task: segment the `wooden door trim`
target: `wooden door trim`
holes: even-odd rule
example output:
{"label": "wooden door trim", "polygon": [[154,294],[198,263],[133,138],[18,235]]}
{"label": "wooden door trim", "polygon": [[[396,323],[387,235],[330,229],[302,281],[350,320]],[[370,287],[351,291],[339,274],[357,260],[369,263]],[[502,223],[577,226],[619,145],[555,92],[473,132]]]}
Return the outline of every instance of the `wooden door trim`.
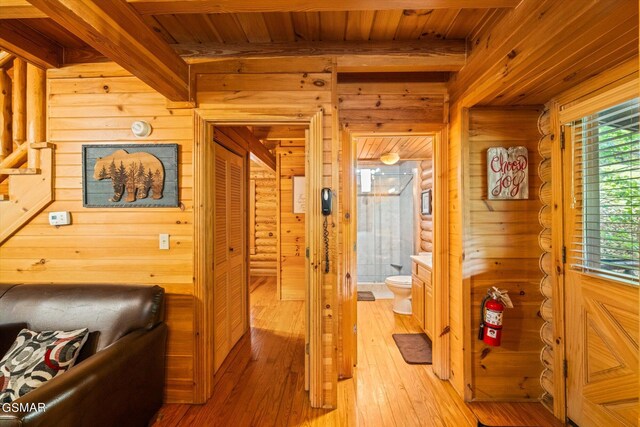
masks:
{"label": "wooden door trim", "polygon": [[438,345],[434,347],[433,360],[433,371],[441,380],[449,380],[450,370],[449,320],[450,315],[449,292],[449,231],[448,208],[449,199],[448,182],[448,127],[436,134],[433,146],[433,210],[434,214],[433,227],[433,271],[432,276],[434,281],[432,285],[435,311],[433,332],[434,338]]}
{"label": "wooden door trim", "polygon": [[354,167],[356,150],[348,131],[342,131],[340,135],[342,147],[342,184],[341,201],[342,251],[343,257],[339,283],[340,315],[339,335],[342,339],[342,345],[339,351],[338,372],[340,378],[351,378],[353,374],[353,367],[357,365],[357,270],[355,269],[356,261],[354,250],[357,238],[356,220],[357,216],[357,208],[355,190],[355,178]]}
{"label": "wooden door trim", "polygon": [[[352,147],[355,143],[355,138],[366,137],[378,137],[382,135],[395,136],[434,136],[433,167],[433,179],[434,183],[433,200],[434,225],[433,248],[433,285],[435,312],[434,318],[433,357],[432,369],[437,376],[443,380],[449,379],[450,369],[449,322],[449,302],[448,231],[449,224],[448,215],[448,189],[447,185],[448,151],[447,147],[448,141],[447,125],[443,124],[439,131],[427,132],[389,132],[361,131],[355,132],[343,131],[343,159],[348,153],[355,154],[351,151],[346,151],[345,147]],[[357,218],[353,215],[353,220],[345,224],[343,236],[347,236],[348,230],[357,236]],[[357,295],[341,294],[342,299],[340,303],[342,307],[347,307]],[[343,174],[343,185],[349,177]],[[347,361],[340,361],[339,366],[344,366]],[[346,246],[343,251],[343,258],[346,251]],[[343,274],[341,281],[346,280]],[[342,161],[345,166],[346,160]],[[357,352],[357,341],[355,345]]]}
{"label": "wooden door trim", "polygon": [[[565,198],[564,150],[561,144],[557,143],[552,146],[551,158],[552,170],[551,182],[552,186],[551,220],[552,238],[551,259],[552,301],[556,302],[553,306],[553,320],[552,324],[553,334],[553,390],[554,395],[553,412],[555,417],[561,420],[566,420],[567,398],[566,378],[564,372],[566,346],[565,294],[565,266],[563,262],[562,249],[565,244],[564,209]],[[556,102],[551,102],[551,124],[552,134],[560,135],[559,107]]]}
{"label": "wooden door trim", "polygon": [[[212,347],[213,338],[212,317],[212,291],[206,282],[207,260],[207,237],[204,232],[207,221],[207,213],[204,207],[207,186],[205,157],[207,144],[213,137],[211,132],[214,126],[271,125],[298,125],[305,124],[309,126],[310,146],[306,154],[307,160],[307,194],[318,194],[322,184],[323,160],[323,115],[321,111],[310,111],[306,114],[301,114],[299,110],[269,114],[232,110],[194,109],[195,137],[193,153],[194,177],[194,333],[194,403],[203,403],[212,396],[214,381],[214,371]],[[312,291],[307,302],[310,309],[310,374],[310,396],[312,408],[324,406],[323,384],[336,381],[330,378],[324,378],[322,359],[323,344],[322,339],[322,240],[318,238],[309,243],[309,257],[306,264],[309,269],[309,286]],[[321,234],[322,219],[318,197],[310,197],[308,201],[307,224],[307,233],[313,233],[310,237]],[[249,262],[248,239],[246,239],[246,266],[248,272]],[[249,310],[247,306],[246,316],[248,321]]]}

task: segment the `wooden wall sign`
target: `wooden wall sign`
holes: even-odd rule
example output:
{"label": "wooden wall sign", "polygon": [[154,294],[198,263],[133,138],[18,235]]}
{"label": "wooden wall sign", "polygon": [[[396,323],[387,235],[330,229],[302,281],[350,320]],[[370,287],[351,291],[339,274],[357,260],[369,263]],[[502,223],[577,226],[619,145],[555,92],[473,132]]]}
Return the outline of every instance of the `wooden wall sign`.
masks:
{"label": "wooden wall sign", "polygon": [[526,147],[520,146],[507,148],[503,147],[492,147],[487,149],[487,165],[488,199],[503,200],[515,200],[528,199],[528,151]]}
{"label": "wooden wall sign", "polygon": [[178,144],[136,144],[114,145],[83,145],[83,206],[88,207],[173,207],[178,206]]}

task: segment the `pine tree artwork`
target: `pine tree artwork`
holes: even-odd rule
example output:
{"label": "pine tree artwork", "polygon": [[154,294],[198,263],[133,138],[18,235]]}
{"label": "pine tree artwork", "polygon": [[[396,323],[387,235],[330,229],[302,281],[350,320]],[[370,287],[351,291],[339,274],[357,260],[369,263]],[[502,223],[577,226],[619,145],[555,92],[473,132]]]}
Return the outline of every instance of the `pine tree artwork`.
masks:
{"label": "pine tree artwork", "polygon": [[120,201],[125,194],[124,203],[130,203],[150,196],[155,200],[161,199],[163,195],[165,173],[164,168],[160,160],[152,154],[145,152],[128,153],[124,150],[120,149],[108,156],[97,158],[94,168],[94,180],[101,180],[110,178],[112,182],[113,194],[108,200],[115,203]]}

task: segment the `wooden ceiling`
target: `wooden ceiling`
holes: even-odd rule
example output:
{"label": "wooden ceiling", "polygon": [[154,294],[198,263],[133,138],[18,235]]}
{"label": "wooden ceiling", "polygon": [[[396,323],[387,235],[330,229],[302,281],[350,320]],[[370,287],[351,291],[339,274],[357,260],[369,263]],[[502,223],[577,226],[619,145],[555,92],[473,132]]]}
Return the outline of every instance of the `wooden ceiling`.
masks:
{"label": "wooden ceiling", "polygon": [[451,103],[463,98],[470,105],[536,105],[599,73],[638,55],[638,0],[560,1],[556,0],[136,0],[0,0],[0,47],[42,68],[58,67],[70,63],[112,60],[173,101],[194,101],[190,63],[223,59],[327,56],[334,59],[338,73],[440,72],[447,76],[447,92]]}
{"label": "wooden ceiling", "polygon": [[357,148],[357,159],[361,161],[372,160],[379,160],[381,154],[389,152],[398,153],[402,160],[423,160],[432,158],[432,150],[433,138],[429,136],[379,136],[377,137],[364,137],[356,138]]}
{"label": "wooden ceiling", "polygon": [[489,16],[495,13],[497,9],[418,9],[416,10],[343,11],[331,12],[289,12],[214,14],[153,15],[145,16],[145,21],[169,43],[203,43],[207,42],[236,43],[247,42],[256,43],[307,41],[354,41],[417,40],[431,37],[453,39],[466,39]]}
{"label": "wooden ceiling", "polygon": [[[403,41],[431,39],[466,39],[473,36],[489,18],[502,9],[459,9],[416,9],[319,12],[218,13],[204,14],[175,14],[141,15],[144,22],[168,43],[174,45],[187,45],[207,43],[251,43],[333,41]],[[40,33],[61,47],[73,49],[86,49],[90,46],[50,18],[29,18],[12,20]]]}

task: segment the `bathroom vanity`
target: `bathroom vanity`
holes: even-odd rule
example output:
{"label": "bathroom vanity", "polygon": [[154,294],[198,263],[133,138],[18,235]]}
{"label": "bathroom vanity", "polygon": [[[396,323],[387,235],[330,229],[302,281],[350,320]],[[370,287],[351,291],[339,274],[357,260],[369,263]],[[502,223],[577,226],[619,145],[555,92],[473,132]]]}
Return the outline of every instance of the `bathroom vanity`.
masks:
{"label": "bathroom vanity", "polygon": [[434,319],[434,301],[432,281],[432,258],[431,254],[426,254],[422,255],[415,255],[411,256],[412,262],[412,315],[431,339],[433,339]]}

